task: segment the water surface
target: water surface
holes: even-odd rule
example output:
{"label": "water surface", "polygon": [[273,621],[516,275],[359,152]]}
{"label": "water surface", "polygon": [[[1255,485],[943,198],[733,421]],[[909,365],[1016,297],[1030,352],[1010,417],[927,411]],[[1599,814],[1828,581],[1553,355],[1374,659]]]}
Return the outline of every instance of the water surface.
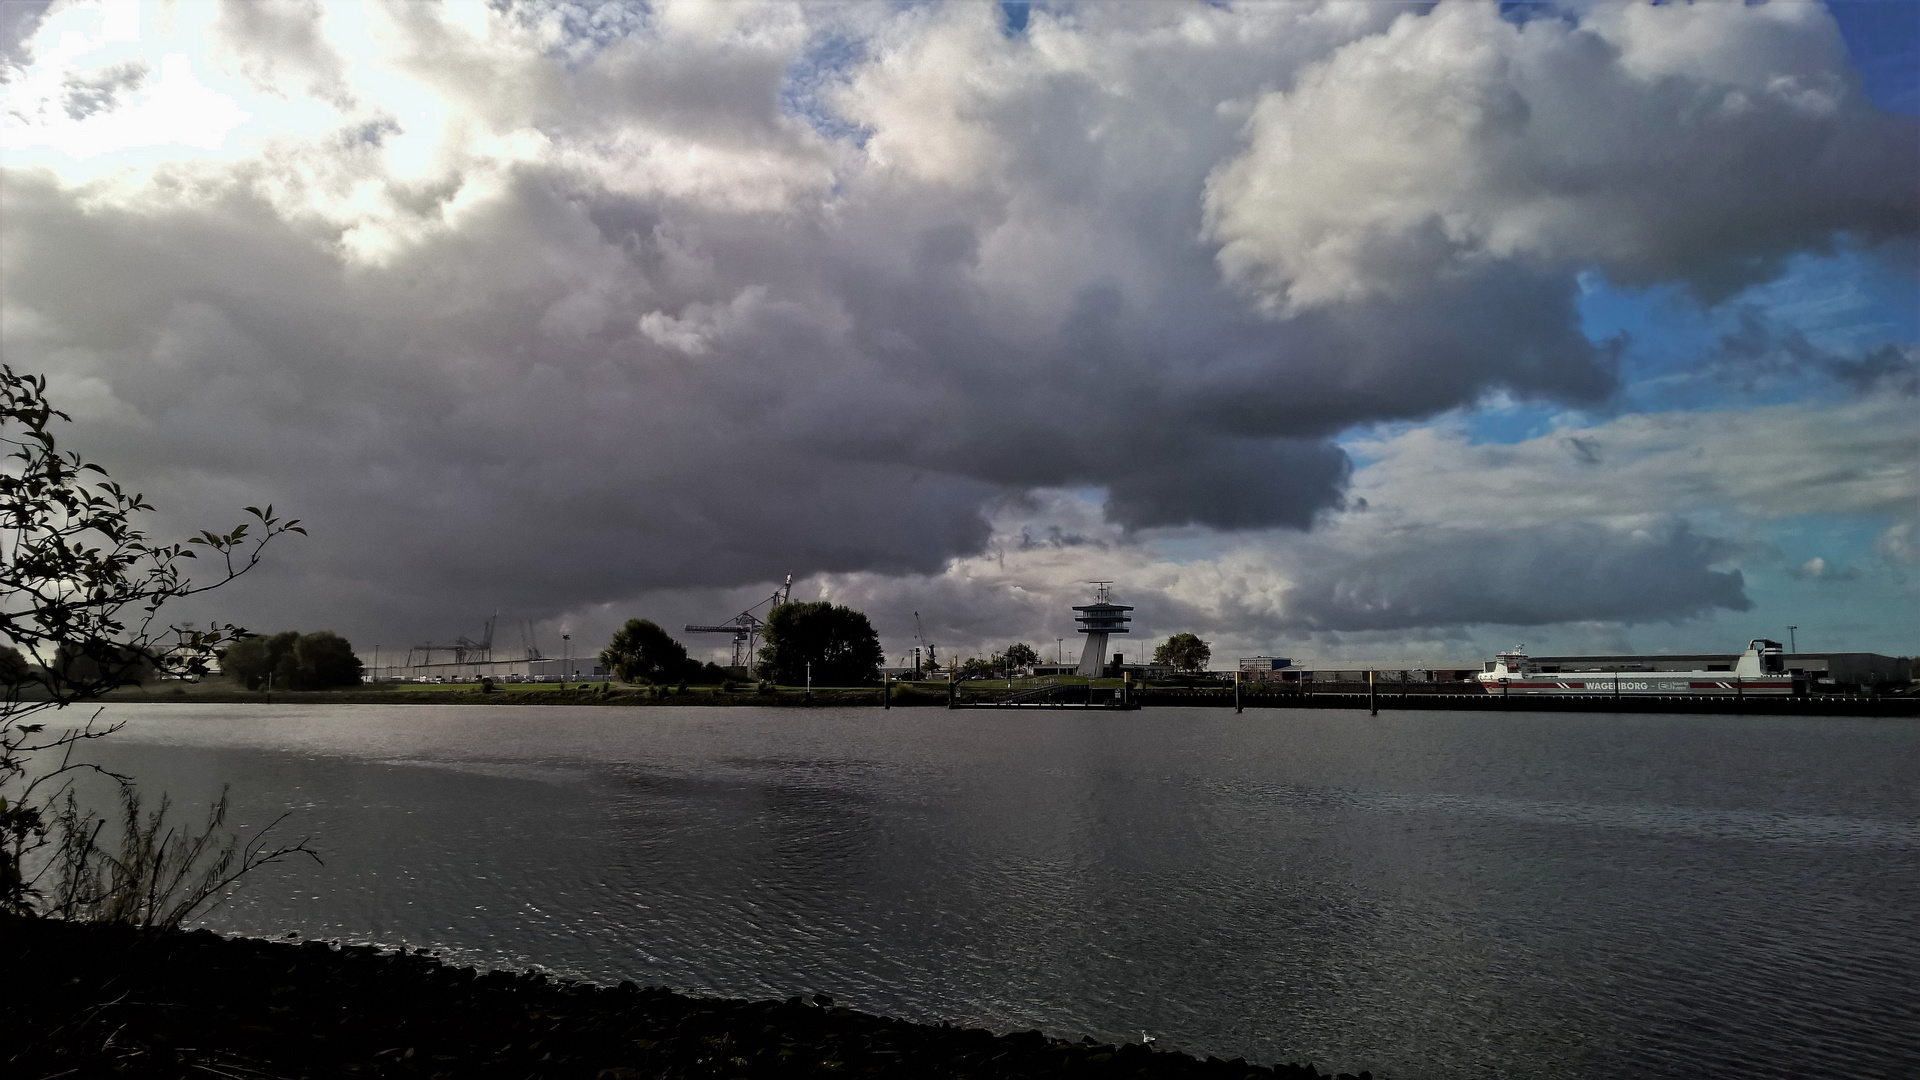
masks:
{"label": "water surface", "polygon": [[268,869],[204,923],[222,931],[429,946],[457,960],[753,997],[824,991],[858,1008],[918,1019],[1122,1040],[1151,1031],[1165,1047],[1406,1077],[1915,1075],[1920,1055],[1920,727],[1907,720],[1330,712],[1155,709],[1124,715],[950,713],[943,710],[167,705],[111,707],[128,728],[100,746],[99,759],[191,804],[232,783],[239,818],[256,826],[283,812],[324,851],[327,865]]}

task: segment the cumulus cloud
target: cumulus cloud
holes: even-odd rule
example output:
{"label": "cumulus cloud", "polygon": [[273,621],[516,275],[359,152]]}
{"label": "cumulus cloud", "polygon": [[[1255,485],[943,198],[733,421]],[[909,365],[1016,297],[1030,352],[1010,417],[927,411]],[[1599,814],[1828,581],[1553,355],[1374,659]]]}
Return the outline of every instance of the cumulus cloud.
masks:
{"label": "cumulus cloud", "polygon": [[[790,569],[839,590],[962,581],[990,557],[1078,573],[1081,555],[1141,553],[1150,533],[1198,537],[1220,557],[1182,577],[1149,557],[1135,567],[1178,611],[1295,626],[1429,625],[1429,619],[1668,617],[1741,599],[1710,538],[1676,520],[1567,522],[1564,494],[1511,535],[1574,555],[1623,537],[1594,575],[1673,572],[1666,608],[1607,607],[1596,576],[1553,609],[1421,592],[1342,506],[1393,522],[1414,469],[1356,471],[1335,437],[1357,424],[1430,418],[1501,392],[1577,404],[1611,392],[1619,346],[1582,333],[1576,275],[1595,268],[1624,283],[1681,282],[1707,297],[1762,278],[1793,253],[1914,232],[1913,125],[1862,100],[1828,16],[1815,5],[1604,8],[1515,26],[1490,5],[1444,4],[1425,15],[1383,5],[1088,5],[1033,12],[1023,33],[1007,33],[996,6],[617,5],[612,8],[283,4],[146,9],[129,25],[118,7],[56,6],[18,48],[1,89],[0,275],[7,358],[90,397],[77,442],[190,519],[266,498],[298,510],[316,534],[271,591],[348,630],[390,626],[424,634],[495,606],[541,618],[641,595],[726,599]],[[1367,584],[1329,593],[1236,549],[1339,520],[1298,548],[1323,552],[1315,576]],[[1896,476],[1807,479],[1803,501],[1884,504]],[[1634,455],[1603,433],[1523,451],[1632,472]],[[1096,508],[1092,521],[1027,520],[1024,549],[1005,530],[1047,491]],[[973,579],[982,614],[1013,619],[1028,601]]]}
{"label": "cumulus cloud", "polygon": [[1816,556],[1788,570],[1789,576],[1797,580],[1840,581],[1850,581],[1860,577],[1857,568],[1833,565],[1822,556]]}
{"label": "cumulus cloud", "polygon": [[[1292,87],[1259,95],[1246,126],[1247,149],[1213,173],[1207,191],[1208,233],[1221,242],[1222,269],[1273,308],[1290,311],[1425,288],[1434,278],[1473,277],[1489,264],[1598,268],[1615,281],[1636,285],[1679,281],[1716,298],[1776,274],[1784,252],[1824,247],[1840,231],[1877,239],[1909,232],[1920,198],[1906,178],[1920,166],[1910,125],[1878,111],[1860,97],[1846,68],[1844,44],[1819,5],[1604,5],[1575,23],[1549,17],[1514,25],[1491,5],[1443,4],[1429,14],[1403,14],[1384,32],[1348,44],[1299,73]],[[1820,191],[1818,211],[1803,197]]]}

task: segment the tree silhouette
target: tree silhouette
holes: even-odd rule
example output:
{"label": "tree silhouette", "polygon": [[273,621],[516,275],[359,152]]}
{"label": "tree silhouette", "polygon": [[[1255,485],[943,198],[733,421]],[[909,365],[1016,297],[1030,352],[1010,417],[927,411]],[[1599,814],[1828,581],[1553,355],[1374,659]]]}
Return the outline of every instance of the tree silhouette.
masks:
{"label": "tree silhouette", "polygon": [[1211,659],[1210,646],[1193,634],[1184,632],[1173,635],[1155,649],[1152,663],[1169,665],[1183,672],[1193,673],[1204,669]]}
{"label": "tree silhouette", "polygon": [[685,646],[652,621],[643,619],[631,619],[613,634],[608,646],[600,654],[600,661],[622,682],[666,684],[690,678],[701,666],[690,660]]}
{"label": "tree silhouette", "polygon": [[849,686],[877,684],[883,654],[877,634],[866,615],[853,609],[823,602],[791,602],[777,606],[769,612],[758,667],[759,676],[787,686],[806,683],[810,663],[812,684],[822,686]]}

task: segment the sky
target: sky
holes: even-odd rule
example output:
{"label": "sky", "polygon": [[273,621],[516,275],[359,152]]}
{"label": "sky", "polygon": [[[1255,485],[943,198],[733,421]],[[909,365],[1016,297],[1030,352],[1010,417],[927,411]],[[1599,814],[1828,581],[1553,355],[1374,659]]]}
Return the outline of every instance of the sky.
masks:
{"label": "sky", "polygon": [[[1073,654],[1071,609],[1100,578],[1137,611],[1131,655],[1176,631],[1200,634],[1221,666],[1257,653],[1314,661],[1473,662],[1522,642],[1533,652],[1736,651],[1751,637],[1795,638],[1801,649],[1913,654],[1920,642],[1920,9],[1909,3],[1428,4],[1350,3],[179,3],[0,5],[0,350],[15,369],[47,373],[75,447],[160,506],[155,531],[181,537],[269,501],[312,531],[277,543],[260,571],[177,612],[263,631],[334,629],[368,655],[473,635],[497,612],[496,646],[591,651],[627,618],[714,623],[764,599],[791,573],[794,595],[865,610],[893,663],[924,642],[946,655],[991,653],[1016,640]],[[698,655],[724,660],[724,637],[683,636]]]}

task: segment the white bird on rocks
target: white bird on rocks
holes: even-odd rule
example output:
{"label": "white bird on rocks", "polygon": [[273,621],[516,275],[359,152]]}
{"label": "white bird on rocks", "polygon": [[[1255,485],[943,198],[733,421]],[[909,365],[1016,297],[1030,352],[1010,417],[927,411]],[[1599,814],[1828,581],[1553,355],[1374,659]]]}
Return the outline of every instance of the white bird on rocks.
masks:
{"label": "white bird on rocks", "polygon": [[1141,1036],[1141,1045],[1151,1049],[1152,1045],[1156,1041],[1155,1037],[1148,1034],[1145,1029],[1142,1029],[1140,1034]]}

